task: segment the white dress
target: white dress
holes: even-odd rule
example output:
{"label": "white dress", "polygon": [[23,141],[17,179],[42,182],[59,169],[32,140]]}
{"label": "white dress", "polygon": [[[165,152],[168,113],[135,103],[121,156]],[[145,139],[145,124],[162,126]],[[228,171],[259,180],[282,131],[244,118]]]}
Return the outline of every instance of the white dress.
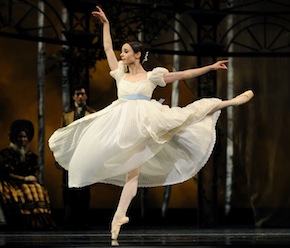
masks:
{"label": "white dress", "polygon": [[216,137],[215,126],[221,111],[217,111],[213,114],[208,114],[220,103],[221,99],[211,98],[198,100],[184,107],[168,107],[151,98],[153,91],[157,86],[166,86],[162,76],[169,70],[159,67],[147,72],[147,78],[136,82],[125,81],[124,65],[120,60],[118,69],[110,72],[111,76],[116,80],[118,92],[118,99],[102,110],[84,117],[63,128],[56,130],[49,140],[49,146],[57,162],[63,167],[69,171],[69,187],[81,187],[97,183],[108,183],[120,186],[124,185],[126,173],[141,166],[138,187],[148,187],[168,185],[184,182],[197,174],[207,161],[214,147]]}

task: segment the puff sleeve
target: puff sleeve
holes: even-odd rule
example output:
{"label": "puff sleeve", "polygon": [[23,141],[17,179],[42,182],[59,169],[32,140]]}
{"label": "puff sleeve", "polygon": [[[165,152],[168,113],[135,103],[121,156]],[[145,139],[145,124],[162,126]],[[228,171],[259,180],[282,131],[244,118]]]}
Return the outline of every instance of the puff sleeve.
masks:
{"label": "puff sleeve", "polygon": [[110,75],[115,79],[117,83],[121,80],[125,73],[125,66],[122,61],[119,61],[118,64],[118,68],[112,71],[110,71]]}
{"label": "puff sleeve", "polygon": [[157,85],[162,87],[166,86],[166,82],[165,82],[163,77],[164,75],[165,74],[169,72],[166,68],[161,67],[157,67],[152,70],[150,75],[149,76],[149,80],[153,83]]}

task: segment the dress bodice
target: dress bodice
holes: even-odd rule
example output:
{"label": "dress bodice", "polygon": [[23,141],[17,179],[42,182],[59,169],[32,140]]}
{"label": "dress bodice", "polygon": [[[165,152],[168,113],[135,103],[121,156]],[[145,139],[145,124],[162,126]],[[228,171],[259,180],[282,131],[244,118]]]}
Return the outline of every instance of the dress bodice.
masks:
{"label": "dress bodice", "polygon": [[118,92],[118,96],[119,98],[123,96],[130,95],[137,95],[137,94],[146,96],[150,98],[151,98],[154,90],[157,86],[158,85],[164,87],[166,84],[163,79],[163,75],[169,71],[165,68],[159,67],[155,68],[151,71],[147,71],[147,77],[144,79],[134,82],[125,79],[126,75],[123,62],[119,60],[118,69],[115,70],[110,72],[110,75],[116,80]]}

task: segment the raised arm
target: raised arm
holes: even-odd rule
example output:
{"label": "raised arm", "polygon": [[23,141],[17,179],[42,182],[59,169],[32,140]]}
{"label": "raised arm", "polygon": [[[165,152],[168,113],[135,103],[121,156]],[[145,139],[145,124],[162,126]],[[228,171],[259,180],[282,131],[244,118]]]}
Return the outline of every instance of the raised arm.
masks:
{"label": "raised arm", "polygon": [[111,39],[110,25],[109,21],[102,9],[98,6],[96,6],[96,10],[92,12],[92,15],[99,18],[103,25],[103,43],[104,49],[107,59],[110,69],[110,70],[114,70],[118,68],[118,62],[117,58],[113,49],[112,38]]}
{"label": "raised arm", "polygon": [[171,83],[177,80],[184,80],[194,78],[205,74],[213,70],[215,70],[222,69],[227,70],[227,67],[225,63],[229,62],[227,61],[229,60],[220,60],[222,61],[217,61],[216,63],[199,68],[193,69],[188,69],[183,71],[171,72],[165,74],[164,77],[164,81],[167,83]]}

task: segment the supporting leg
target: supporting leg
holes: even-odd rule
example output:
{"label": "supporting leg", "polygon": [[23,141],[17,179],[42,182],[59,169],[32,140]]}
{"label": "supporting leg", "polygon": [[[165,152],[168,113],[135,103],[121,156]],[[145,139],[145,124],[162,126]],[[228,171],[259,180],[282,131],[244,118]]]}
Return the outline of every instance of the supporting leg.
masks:
{"label": "supporting leg", "polygon": [[111,225],[111,237],[114,241],[115,240],[117,239],[120,231],[121,225],[122,225],[129,222],[129,218],[126,215],[126,213],[132,200],[136,195],[138,186],[138,179],[140,171],[140,167],[128,173],[127,174],[126,178],[126,182],[123,188],[118,205],[117,209],[114,215]]}

